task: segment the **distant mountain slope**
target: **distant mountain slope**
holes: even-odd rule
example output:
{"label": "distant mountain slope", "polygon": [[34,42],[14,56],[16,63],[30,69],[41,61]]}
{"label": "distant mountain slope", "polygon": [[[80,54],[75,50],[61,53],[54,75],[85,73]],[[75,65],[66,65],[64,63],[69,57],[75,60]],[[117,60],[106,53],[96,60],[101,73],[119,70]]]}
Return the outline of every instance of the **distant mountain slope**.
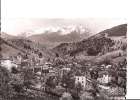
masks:
{"label": "distant mountain slope", "polygon": [[20,52],[22,53],[26,53],[26,51],[25,51],[22,49],[21,49],[14,45],[8,42],[0,37],[0,50],[1,54],[3,57],[7,57],[15,55]]}
{"label": "distant mountain slope", "polygon": [[[114,51],[120,49],[126,49],[126,38],[127,28],[127,24],[122,24],[124,25],[119,25],[109,29],[103,31],[97,34],[92,36],[87,39],[85,39],[79,42],[71,43],[63,43],[56,47],[52,49],[55,52],[63,56],[66,55],[71,55],[69,56],[78,55],[82,55],[80,54],[85,55],[92,56],[103,55],[108,52]],[[117,38],[119,37],[119,39],[115,39]]]}
{"label": "distant mountain slope", "polygon": [[34,57],[32,56],[37,57],[38,57],[40,53],[46,58],[48,55],[49,57],[51,53],[50,52],[46,50],[46,48],[39,44],[37,44],[27,39],[20,39],[22,38],[18,39],[8,39],[6,40],[2,38],[0,38],[1,44],[1,53],[3,57],[6,57],[15,56],[19,53],[26,54],[29,56]]}
{"label": "distant mountain slope", "polygon": [[127,24],[121,24],[123,25],[116,26],[112,28],[104,30],[105,31],[99,32],[102,33],[107,33],[109,37],[110,36],[126,36],[127,30]]}
{"label": "distant mountain slope", "polygon": [[[52,48],[56,46],[61,43],[68,42],[76,42],[86,38],[90,36],[90,34],[88,30],[84,28],[81,28],[77,27],[71,30],[67,29],[65,29],[65,31],[61,29],[57,31],[53,32],[49,31],[47,31],[41,34],[29,36],[28,39],[29,39],[37,43],[43,44],[47,46],[48,48]],[[64,31],[63,33],[61,32]]]}
{"label": "distant mountain slope", "polygon": [[63,35],[58,32],[48,33],[46,33],[38,35],[34,35],[30,37],[29,38],[29,39],[40,42],[40,41],[44,42],[42,41],[46,42],[48,41],[49,42],[68,42],[77,41],[81,40],[86,37],[90,35],[87,33],[81,34],[74,31],[74,32],[67,34]]}

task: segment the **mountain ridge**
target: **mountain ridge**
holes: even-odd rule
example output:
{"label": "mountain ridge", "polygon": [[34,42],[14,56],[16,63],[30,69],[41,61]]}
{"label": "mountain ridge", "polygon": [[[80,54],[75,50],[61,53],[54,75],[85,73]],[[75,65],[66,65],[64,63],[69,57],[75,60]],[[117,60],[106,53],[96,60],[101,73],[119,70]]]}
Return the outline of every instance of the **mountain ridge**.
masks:
{"label": "mountain ridge", "polygon": [[76,31],[76,28],[74,29],[68,33],[62,34],[61,35],[61,31],[52,32],[50,33],[47,31],[41,34],[34,35],[27,37],[29,39],[35,42],[37,42],[45,45],[49,47],[47,48],[52,48],[56,46],[61,43],[65,42],[69,43],[67,42],[77,42],[90,36],[90,31],[89,33],[88,29],[84,29],[86,30],[81,33],[82,30],[78,29]]}
{"label": "mountain ridge", "polygon": [[[127,24],[124,24],[120,25],[113,27],[109,29],[104,30],[86,39],[84,39],[81,41],[74,43],[63,43],[52,49],[55,52],[61,55],[75,55],[81,52],[84,53],[86,52],[86,56],[88,52],[92,51],[94,51],[90,53],[95,53],[95,55],[93,54],[95,56],[101,54],[99,53],[103,53],[103,54],[109,51],[111,51],[111,49],[115,49],[115,48],[114,46],[113,48],[113,45],[117,46],[116,42],[117,42],[116,40],[112,39],[113,36],[117,37],[121,37],[122,36],[126,37],[127,29]],[[124,44],[121,42],[124,38],[119,39],[121,40],[117,40],[120,41],[120,44],[118,44],[118,47],[116,47],[117,48],[123,48],[124,45],[125,44],[126,46],[126,43],[124,43]]]}

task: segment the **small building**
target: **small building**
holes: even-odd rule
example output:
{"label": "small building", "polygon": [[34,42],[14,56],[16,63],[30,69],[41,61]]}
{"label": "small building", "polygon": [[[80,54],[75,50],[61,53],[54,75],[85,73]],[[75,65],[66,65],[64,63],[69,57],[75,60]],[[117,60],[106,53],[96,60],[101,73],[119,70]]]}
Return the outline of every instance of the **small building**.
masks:
{"label": "small building", "polygon": [[63,69],[62,67],[62,70],[69,71],[72,69],[68,67],[64,67]]}
{"label": "small building", "polygon": [[111,81],[111,77],[108,75],[103,75],[103,76],[98,78],[97,80],[101,83],[109,83]]}
{"label": "small building", "polygon": [[105,64],[103,64],[100,66],[100,70],[103,70],[101,71],[105,70]]}
{"label": "small building", "polygon": [[8,69],[9,70],[11,70],[12,66],[13,67],[17,68],[18,66],[16,63],[9,59],[0,59],[0,65]]}
{"label": "small building", "polygon": [[49,73],[55,73],[55,70],[51,69],[50,68]]}
{"label": "small building", "polygon": [[84,88],[86,85],[86,77],[84,76],[75,76],[75,84],[81,83],[81,84]]}
{"label": "small building", "polygon": [[112,67],[112,65],[108,65],[103,64],[100,66],[100,70],[102,70],[100,71],[107,70]]}
{"label": "small building", "polygon": [[106,71],[102,71],[98,73],[99,75],[97,76],[99,76],[97,80],[98,82],[102,84],[106,84],[110,82],[111,82],[111,81],[114,77],[111,75]]}
{"label": "small building", "polygon": [[49,67],[53,66],[52,65],[52,63],[50,62],[46,62],[45,65]]}
{"label": "small building", "polygon": [[98,87],[102,89],[110,89],[110,86],[106,86],[104,85],[98,84]]}
{"label": "small building", "polygon": [[38,64],[34,66],[33,67],[33,72],[35,73],[43,71],[42,70],[42,65],[38,65]]}
{"label": "small building", "polygon": [[23,55],[20,53],[18,53],[14,60],[18,61],[20,63],[23,59]]}
{"label": "small building", "polygon": [[72,69],[68,67],[63,67],[60,71],[59,69],[59,74],[62,79],[63,75],[65,75]]}
{"label": "small building", "polygon": [[107,69],[112,67],[112,65],[106,65],[105,68]]}
{"label": "small building", "polygon": [[80,84],[82,85],[83,89],[90,89],[92,85],[92,81],[85,76],[75,76],[75,84],[81,83]]}

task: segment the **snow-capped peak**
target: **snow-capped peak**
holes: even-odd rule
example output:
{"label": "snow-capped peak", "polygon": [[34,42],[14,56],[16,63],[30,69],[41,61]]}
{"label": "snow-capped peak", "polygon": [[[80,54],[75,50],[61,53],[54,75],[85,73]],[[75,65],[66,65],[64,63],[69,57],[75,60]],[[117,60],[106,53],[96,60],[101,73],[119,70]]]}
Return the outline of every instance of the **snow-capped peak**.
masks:
{"label": "snow-capped peak", "polygon": [[78,32],[80,34],[90,31],[88,29],[80,25],[81,26],[72,25],[68,25],[70,26],[60,26],[62,27],[58,26],[50,26],[46,28],[42,28],[35,31],[35,33],[39,34],[41,33],[48,32],[46,33],[58,32],[63,35],[68,34],[72,32]]}
{"label": "snow-capped peak", "polygon": [[49,26],[44,28],[40,28],[36,30],[32,31],[34,32],[24,33],[20,34],[20,36],[24,36],[27,37],[32,35],[46,33],[46,31],[49,35],[50,34],[54,32],[58,32],[62,35],[69,34],[72,32],[75,32],[81,34],[90,32],[89,31],[89,29],[81,25],[70,25],[66,26]]}

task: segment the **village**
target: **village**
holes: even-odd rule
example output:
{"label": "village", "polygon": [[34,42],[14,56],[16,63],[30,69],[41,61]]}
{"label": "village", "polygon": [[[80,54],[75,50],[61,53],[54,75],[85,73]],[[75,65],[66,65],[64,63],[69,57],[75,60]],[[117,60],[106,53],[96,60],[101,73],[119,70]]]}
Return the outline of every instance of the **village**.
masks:
{"label": "village", "polygon": [[[89,100],[99,100],[104,98],[106,100],[110,99],[115,100],[121,100],[125,99],[126,91],[126,59],[117,65],[113,64],[108,61],[105,61],[99,64],[94,65],[88,62],[79,62],[76,58],[72,57],[68,59],[65,59],[65,60],[60,57],[55,57],[55,59],[51,60],[49,59],[47,60],[40,56],[36,58],[35,57],[31,59],[27,55],[23,55],[19,53],[17,56],[13,57],[1,58],[1,66],[6,68],[11,74],[11,77],[16,80],[12,83],[11,83],[13,87],[18,94],[23,93],[23,89],[24,90],[28,93],[29,91],[29,93],[33,91],[40,91],[43,93],[47,93],[49,98],[49,99],[46,100],[57,100],[62,99],[64,95],[68,94],[75,100],[86,100],[84,96],[88,94],[89,98],[92,98]],[[23,78],[20,76],[23,75]],[[22,86],[24,87],[20,87],[20,85]]]}

